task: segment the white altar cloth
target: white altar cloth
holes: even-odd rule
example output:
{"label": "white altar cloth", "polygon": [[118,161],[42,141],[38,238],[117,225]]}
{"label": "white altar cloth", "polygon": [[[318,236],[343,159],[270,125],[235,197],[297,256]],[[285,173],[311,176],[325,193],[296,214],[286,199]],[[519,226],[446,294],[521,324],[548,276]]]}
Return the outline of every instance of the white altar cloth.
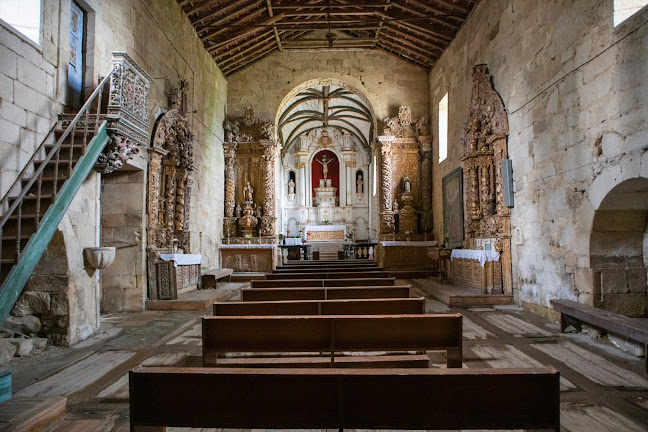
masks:
{"label": "white altar cloth", "polygon": [[456,258],[461,259],[470,259],[479,261],[483,268],[486,262],[495,262],[499,261],[500,253],[495,250],[481,250],[459,249],[453,249],[451,253],[451,260]]}
{"label": "white altar cloth", "polygon": [[174,267],[177,267],[179,265],[191,265],[202,264],[202,256],[199,254],[161,254],[160,259],[164,261],[174,261]]}
{"label": "white altar cloth", "polygon": [[381,241],[380,244],[382,246],[414,246],[419,247],[423,246],[428,247],[435,247],[438,245],[438,241],[433,241]]}
{"label": "white altar cloth", "polygon": [[302,241],[301,238],[285,238],[284,240],[284,244],[287,245],[302,245]]}
{"label": "white altar cloth", "polygon": [[237,244],[225,245],[221,244],[220,246],[219,244],[219,249],[275,249],[277,245],[271,244]]}

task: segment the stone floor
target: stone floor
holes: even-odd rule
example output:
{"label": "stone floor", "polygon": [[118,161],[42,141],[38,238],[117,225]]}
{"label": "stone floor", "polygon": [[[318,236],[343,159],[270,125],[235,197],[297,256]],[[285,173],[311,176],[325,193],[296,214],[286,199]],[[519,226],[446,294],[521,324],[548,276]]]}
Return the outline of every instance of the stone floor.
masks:
{"label": "stone floor", "polygon": [[[604,340],[595,340],[584,334],[561,334],[557,323],[548,321],[526,310],[513,306],[501,306],[477,308],[449,308],[427,294],[434,282],[413,280],[414,293],[427,298],[427,311],[431,313],[454,311],[464,314],[464,367],[535,367],[548,364],[561,371],[561,422],[563,430],[575,432],[615,431],[648,431],[648,379],[643,360],[624,353]],[[154,311],[141,313],[113,314],[103,317],[101,333],[73,348],[48,350],[31,358],[19,361],[13,374],[15,396],[67,396],[67,408],[64,420],[49,427],[46,431],[128,431],[128,396],[127,371],[138,365],[166,365],[173,366],[200,365],[200,318],[205,312],[191,312]],[[229,283],[218,287],[224,298],[236,299],[238,290],[248,284]],[[429,353],[434,367],[441,367],[445,362],[443,353]],[[187,431],[196,429],[169,428],[170,431]]]}

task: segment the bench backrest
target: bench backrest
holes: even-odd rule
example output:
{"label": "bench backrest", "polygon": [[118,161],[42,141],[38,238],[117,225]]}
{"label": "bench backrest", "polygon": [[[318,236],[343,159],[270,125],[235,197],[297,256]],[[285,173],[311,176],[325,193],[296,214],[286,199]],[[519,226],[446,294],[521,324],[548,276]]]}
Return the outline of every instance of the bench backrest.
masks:
{"label": "bench backrest", "polygon": [[213,368],[139,367],[129,373],[131,431],[152,431],[151,426],[170,426],[204,428],[263,429],[415,429],[420,430],[449,429],[560,429],[559,372],[552,368],[520,369],[285,369],[225,369]]}
{"label": "bench backrest", "polygon": [[247,288],[241,289],[243,302],[252,301],[306,300],[349,299],[386,298],[406,298],[410,297],[411,286],[407,285],[397,286],[368,286],[346,287],[331,287],[327,288],[307,287],[279,288],[266,288],[262,289],[252,288]]}
{"label": "bench backrest", "polygon": [[448,367],[461,367],[462,331],[462,314],[424,314],[422,315],[370,315],[282,316],[204,317],[202,321],[202,335],[203,365],[208,366],[217,366],[217,356],[230,352],[329,352],[333,358],[335,351],[396,351],[419,350],[446,350]]}
{"label": "bench backrest", "polygon": [[266,279],[271,280],[309,279],[342,279],[365,278],[388,278],[390,272],[374,270],[354,270],[341,272],[339,271],[323,271],[318,272],[281,273],[266,273],[265,275]]}
{"label": "bench backrest", "polygon": [[243,316],[262,315],[266,316],[277,315],[358,315],[410,314],[425,314],[425,298],[398,298],[396,299],[356,299],[334,300],[308,300],[286,301],[228,302],[217,302],[213,304],[213,316]]}
{"label": "bench backrest", "polygon": [[251,280],[251,288],[277,288],[298,286],[303,287],[321,287],[344,286],[388,286],[395,285],[395,278],[365,278],[331,279],[300,279],[278,280]]}

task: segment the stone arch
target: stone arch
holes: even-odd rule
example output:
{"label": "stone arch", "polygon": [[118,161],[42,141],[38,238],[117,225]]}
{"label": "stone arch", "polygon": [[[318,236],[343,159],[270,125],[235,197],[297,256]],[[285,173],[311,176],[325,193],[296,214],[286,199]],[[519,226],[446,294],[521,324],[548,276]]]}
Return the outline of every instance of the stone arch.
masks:
{"label": "stone arch", "polygon": [[624,179],[621,175],[615,177],[613,173],[598,177],[604,179],[598,184],[594,182],[591,188],[607,186],[607,190],[600,200],[595,196],[595,209],[590,237],[590,265],[592,277],[591,283],[592,305],[613,312],[635,317],[648,317],[648,285],[647,281],[648,263],[648,177],[637,177]]}
{"label": "stone arch", "polygon": [[318,77],[311,77],[303,76],[295,80],[302,83],[295,86],[288,86],[278,93],[279,95],[283,94],[285,95],[277,107],[275,118],[275,136],[278,136],[278,128],[280,116],[288,103],[292,98],[300,92],[312,86],[325,85],[333,85],[342,87],[355,93],[366,105],[372,115],[374,131],[377,131],[377,119],[375,107],[380,105],[380,102],[365,89],[361,81],[351,76],[340,74],[327,73],[326,76]]}

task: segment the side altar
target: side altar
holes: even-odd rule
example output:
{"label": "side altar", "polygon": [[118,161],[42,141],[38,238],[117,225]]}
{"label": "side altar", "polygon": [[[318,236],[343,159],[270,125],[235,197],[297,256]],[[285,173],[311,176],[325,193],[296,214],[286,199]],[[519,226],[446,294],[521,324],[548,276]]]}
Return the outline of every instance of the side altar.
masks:
{"label": "side altar", "polygon": [[219,250],[221,258],[221,268],[232,268],[236,273],[255,272],[270,272],[276,268],[278,256],[277,250],[277,246],[273,244],[233,244],[229,245],[220,245]]}

